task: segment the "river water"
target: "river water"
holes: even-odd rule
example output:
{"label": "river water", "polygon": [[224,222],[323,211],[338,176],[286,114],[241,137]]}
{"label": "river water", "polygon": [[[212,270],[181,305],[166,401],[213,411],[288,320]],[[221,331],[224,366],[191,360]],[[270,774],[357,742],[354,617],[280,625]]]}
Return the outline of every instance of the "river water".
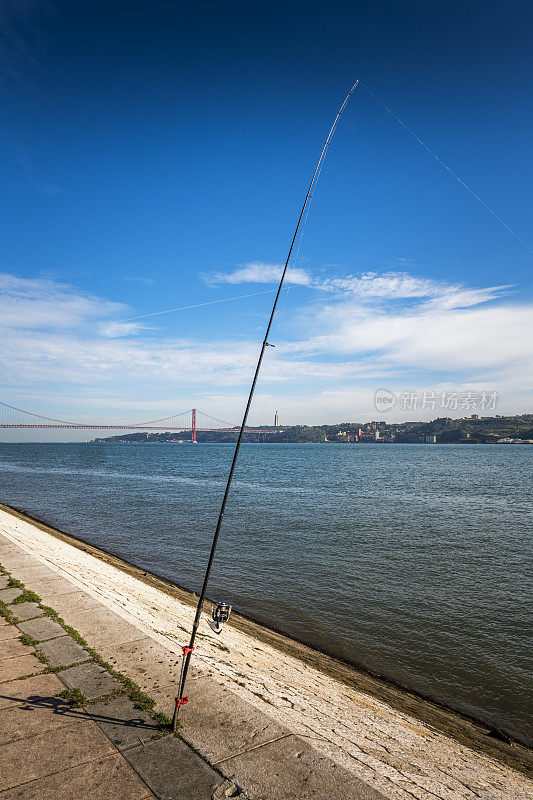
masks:
{"label": "river water", "polygon": [[[531,653],[528,649],[528,605],[531,599],[531,558],[533,445],[300,445],[244,444],[217,552],[209,595],[320,649],[332,653],[524,739],[528,734],[527,702],[531,695]],[[69,532],[193,590],[199,589],[233,448],[229,445],[0,444],[0,499]]]}

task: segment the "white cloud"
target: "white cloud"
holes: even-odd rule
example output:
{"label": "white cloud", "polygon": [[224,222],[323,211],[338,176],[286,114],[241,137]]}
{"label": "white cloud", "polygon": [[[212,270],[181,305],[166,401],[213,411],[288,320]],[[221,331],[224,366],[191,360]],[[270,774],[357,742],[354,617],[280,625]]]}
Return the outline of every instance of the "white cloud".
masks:
{"label": "white cloud", "polygon": [[[431,305],[442,309],[463,308],[497,299],[508,293],[511,287],[506,285],[477,288],[468,288],[461,284],[452,284],[412,275],[406,272],[396,271],[369,271],[358,274],[323,279],[300,268],[288,269],[286,280],[288,284],[301,285],[335,294],[351,297],[365,304],[381,301],[413,301],[425,299]],[[212,285],[220,283],[278,283],[283,269],[280,265],[265,264],[260,262],[251,262],[231,272],[214,272],[204,276],[205,280]]]}
{"label": "white cloud", "polygon": [[388,272],[380,273],[373,271],[369,271],[356,276],[350,275],[343,277],[329,278],[320,283],[320,288],[329,291],[348,293],[362,299],[381,298],[388,299],[432,297],[441,293],[444,287],[441,283],[428,279],[415,277],[403,272]]}
{"label": "white cloud", "polygon": [[363,302],[379,300],[409,300],[426,298],[428,302],[441,308],[458,308],[471,306],[497,299],[507,293],[511,287],[507,285],[471,289],[459,284],[450,284],[440,281],[413,276],[405,272],[397,272],[391,271],[379,273],[374,271],[369,271],[356,276],[350,275],[345,277],[325,279],[321,284],[315,281],[314,285],[327,291],[347,294]]}
{"label": "white cloud", "polygon": [[[283,265],[275,264],[267,264],[260,262],[251,262],[230,272],[213,272],[203,276],[207,283],[214,285],[220,283],[236,284],[245,283],[278,283],[282,274]],[[285,280],[287,284],[303,285],[308,286],[312,284],[311,276],[304,270],[300,268],[289,268],[287,272]]]}
{"label": "white cloud", "polygon": [[140,323],[124,321],[113,321],[101,324],[99,330],[102,335],[111,338],[115,338],[134,335],[140,333],[141,330],[145,330],[147,326],[145,326]]}
{"label": "white cloud", "polygon": [[505,295],[509,294],[511,289],[511,285],[504,285],[482,288],[469,289],[463,286],[458,285],[454,286],[444,287],[441,293],[436,295],[428,302],[431,307],[443,309],[466,308],[470,307],[498,299]]}
{"label": "white cloud", "polygon": [[[427,387],[430,378],[457,388],[475,385],[510,394],[516,401],[515,411],[523,410],[533,365],[533,304],[502,302],[508,286],[474,288],[415,277],[407,273],[368,273],[320,282],[303,272],[308,285],[320,290],[314,301],[291,314],[291,335],[273,342],[277,347],[267,352],[259,390],[275,398],[274,405],[294,409],[292,421],[304,420],[353,419],[357,407],[360,414],[379,385],[403,391]],[[223,394],[228,408],[240,407],[238,402],[250,381],[258,352],[258,342],[162,338],[152,331],[149,339],[143,337],[140,323],[124,319],[124,306],[49,280],[20,278],[0,273],[0,370],[13,391],[27,392],[33,386],[52,395],[55,385],[60,392],[79,391],[97,398],[118,391],[127,399],[173,397],[170,411],[201,404],[202,395],[209,399],[213,391]],[[204,406],[204,410],[222,418],[234,418],[222,407]],[[68,417],[68,408],[54,415]],[[258,265],[259,274],[264,275],[266,265]]]}
{"label": "white cloud", "polygon": [[[167,339],[154,341],[139,339],[92,338],[84,339],[67,334],[17,331],[6,334],[0,354],[0,369],[6,377],[6,383],[20,385],[57,382],[61,384],[98,386],[137,384],[147,386],[190,386],[205,387],[246,385],[251,379],[258,352],[257,342],[228,341],[205,342]],[[364,359],[356,361],[335,361],[286,358],[280,350],[280,354],[269,350],[261,380],[278,385],[308,380],[340,380],[371,374],[377,375],[375,366],[366,364]]]}
{"label": "white cloud", "polygon": [[529,381],[527,364],[533,365],[533,339],[530,334],[533,324],[533,306],[529,304],[517,305],[497,305],[461,308],[454,304],[433,305],[422,302],[417,306],[402,311],[386,306],[361,307],[356,300],[345,300],[318,309],[309,322],[309,329],[323,331],[319,334],[286,345],[286,350],[302,354],[309,353],[361,357],[379,357],[383,366],[417,374],[423,371],[429,372],[470,373],[473,379],[481,373],[492,371],[495,380],[501,370],[515,370],[523,383]]}
{"label": "white cloud", "polygon": [[100,318],[118,314],[124,314],[126,306],[89,294],[83,295],[68,286],[51,280],[22,278],[6,273],[0,273],[0,328],[9,328],[46,329],[50,330],[78,328],[88,322]]}

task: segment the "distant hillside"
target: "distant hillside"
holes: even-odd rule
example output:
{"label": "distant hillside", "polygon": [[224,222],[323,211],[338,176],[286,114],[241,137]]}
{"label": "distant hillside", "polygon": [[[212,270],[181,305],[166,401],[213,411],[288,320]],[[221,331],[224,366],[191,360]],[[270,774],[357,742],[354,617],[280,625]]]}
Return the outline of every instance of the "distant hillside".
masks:
{"label": "distant hillside", "polygon": [[478,419],[469,418],[461,419],[440,418],[427,423],[409,423],[410,428],[409,433],[431,433],[436,434],[439,442],[444,443],[462,442],[469,443],[492,443],[503,437],[529,439],[533,439],[533,414],[527,414],[510,417],[485,417]]}
{"label": "distant hillside", "polygon": [[[485,417],[477,419],[471,417],[462,419],[439,418],[429,422],[408,422],[392,424],[380,420],[369,423],[345,422],[334,425],[310,426],[302,425],[276,428],[270,427],[266,439],[269,443],[319,443],[327,441],[333,443],[368,439],[378,430],[380,440],[398,441],[404,438],[421,437],[430,434],[436,435],[438,443],[493,443],[503,437],[529,439],[533,439],[533,413],[509,417]],[[138,432],[94,439],[94,443],[165,443],[190,441],[191,436],[188,432],[179,433],[173,432],[151,433]],[[197,442],[231,443],[236,441],[237,433],[213,432],[197,432]],[[244,442],[256,442],[264,439],[262,434],[245,434]]]}

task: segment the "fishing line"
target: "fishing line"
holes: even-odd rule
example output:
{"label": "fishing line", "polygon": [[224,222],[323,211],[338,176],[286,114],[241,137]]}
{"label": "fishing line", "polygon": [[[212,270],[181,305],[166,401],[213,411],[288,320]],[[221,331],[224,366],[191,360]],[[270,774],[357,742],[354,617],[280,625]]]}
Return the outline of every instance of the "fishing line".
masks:
{"label": "fishing line", "polygon": [[497,219],[512,235],[516,239],[532,253],[533,249],[492,209],[463,179],[456,173],[416,134],[365,84],[361,80],[360,83],[373,98],[403,127],[432,157],[463,186],[471,195],[489,211],[491,215]]}
{"label": "fishing line", "polygon": [[[326,150],[324,157],[321,161],[314,180],[312,192],[309,196],[309,200],[306,207],[304,216],[302,221],[295,254],[292,260],[294,267],[298,264],[299,255],[310,211],[311,203],[318,190],[318,184],[327,154]],[[257,441],[254,444],[254,450],[253,459],[250,466],[251,483],[256,486],[250,490],[249,495],[253,503],[253,493],[260,491],[263,485],[258,486],[257,482],[258,470],[258,458],[262,442],[260,434]],[[276,329],[276,338],[279,338],[280,328],[283,317],[287,306],[291,286],[288,282],[282,289],[280,296],[281,304]],[[261,425],[264,419],[267,399],[264,393],[261,411],[259,418]],[[263,378],[257,382],[264,388],[266,386],[265,379]],[[338,121],[337,119],[332,130],[332,136],[335,131]],[[243,529],[241,526],[241,533]]]}
{"label": "fishing line", "polygon": [[[310,198],[302,224],[295,255],[293,259],[293,264],[297,266],[301,246],[310,211],[311,201],[317,190],[317,186],[321,173],[325,159],[324,157],[317,173],[314,184],[313,193]],[[281,324],[287,306],[291,285],[288,284],[283,287],[282,294],[282,305],[278,316],[278,320],[276,328],[276,338],[279,338]],[[255,447],[255,454],[252,469],[253,480],[255,481],[257,474],[257,460],[259,452],[260,440],[258,440]],[[263,419],[266,405],[266,397],[264,396],[263,406],[260,419]],[[265,388],[266,383],[264,377],[259,383]]]}
{"label": "fishing line", "polygon": [[[298,262],[300,250],[304,235],[310,211],[311,202],[318,190],[318,185],[321,174],[327,155],[327,150],[318,169],[313,185],[313,190],[306,208],[305,215],[302,221],[301,229],[294,258],[292,259],[292,263],[296,266]],[[279,313],[276,331],[276,338],[279,338],[280,329],[282,321],[288,302],[291,285],[287,284],[283,288],[282,294],[283,298],[282,306]],[[259,438],[255,446],[255,451],[251,471],[254,483],[257,475],[257,462],[261,441]],[[261,413],[260,420],[264,419],[264,415],[266,406],[266,398],[263,394],[264,399]],[[334,134],[338,121],[338,119],[332,129]],[[264,378],[261,382],[263,388],[265,385]]]}
{"label": "fishing line", "polygon": [[[122,322],[132,321],[187,310],[198,308],[213,304],[227,302],[275,292],[275,289],[268,290],[227,298],[176,308],[154,312],[123,319]],[[311,202],[318,188],[318,184],[327,154],[326,150],[316,175],[313,186],[313,194],[311,194],[306,208],[306,212],[302,224],[295,256],[292,263],[297,263],[304,234],[310,210]],[[332,129],[332,134],[334,133],[338,123],[338,118]],[[286,286],[285,304],[290,287]],[[279,321],[278,323],[277,334],[279,334]],[[286,309],[284,305],[282,312]]]}
{"label": "fishing line", "polygon": [[123,322],[136,320],[161,315],[168,314],[185,310],[193,309],[213,304],[227,302],[275,292],[275,289],[271,289],[229,298],[220,299],[182,307],[159,311],[132,317],[121,320]]}
{"label": "fishing line", "polygon": [[272,345],[268,340],[294,248],[316,178],[337,124],[358,84],[357,80],[344,99],[338,110],[324,143],[312,175],[291,241],[270,314],[267,323],[263,341],[260,349],[245,408],[223,497],[206,567],[201,591],[197,602],[195,615],[188,647],[183,647],[183,667],[180,677],[178,694],[175,700],[175,706],[172,724],[174,734],[177,729],[179,710],[188,700],[184,693],[189,666],[200,622],[207,589],[228,499],[249,414],[266,349]]}

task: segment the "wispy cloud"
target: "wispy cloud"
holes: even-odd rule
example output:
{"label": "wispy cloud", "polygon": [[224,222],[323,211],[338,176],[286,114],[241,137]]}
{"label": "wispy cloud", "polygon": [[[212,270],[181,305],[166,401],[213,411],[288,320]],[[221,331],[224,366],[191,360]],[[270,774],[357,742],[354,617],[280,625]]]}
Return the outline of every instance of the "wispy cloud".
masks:
{"label": "wispy cloud", "polygon": [[[451,284],[441,281],[415,276],[403,271],[368,271],[355,275],[338,276],[325,278],[300,268],[292,268],[287,273],[286,280],[288,284],[301,285],[318,290],[352,297],[361,302],[373,302],[377,300],[407,300],[425,299],[435,307],[446,308],[456,308],[472,306],[500,298],[512,288],[506,285],[477,288],[469,288],[459,284]],[[221,283],[278,283],[283,269],[280,265],[267,264],[260,262],[251,262],[230,272],[213,272],[203,276],[207,283],[214,285]]]}
{"label": "wispy cloud", "polygon": [[369,298],[382,298],[386,299],[431,297],[440,294],[445,287],[440,283],[430,279],[416,277],[404,272],[389,271],[380,273],[376,271],[368,271],[357,275],[328,278],[320,282],[315,281],[315,285],[319,288],[329,291],[341,293],[347,293],[362,299]]}
{"label": "wispy cloud", "polygon": [[66,285],[52,280],[36,278],[23,278],[7,273],[0,273],[0,328],[31,329],[46,329],[50,330],[78,328],[97,319],[124,314],[128,307],[91,294],[83,294]]}
{"label": "wispy cloud", "polygon": [[[276,264],[267,264],[260,262],[251,262],[230,272],[215,272],[207,273],[203,275],[204,280],[210,285],[214,285],[222,283],[230,284],[253,283],[274,283],[279,282],[283,269],[282,265]],[[308,272],[300,268],[290,268],[287,273],[286,278],[286,283],[290,284],[308,286],[312,284],[312,279]]]}
{"label": "wispy cloud", "polygon": [[61,191],[60,187],[55,184],[40,177],[36,173],[28,147],[22,147],[19,142],[12,146],[14,154],[15,160],[23,177],[28,186],[39,193],[47,195],[50,197],[56,197],[60,195]]}
{"label": "wispy cloud", "polygon": [[28,68],[35,68],[47,45],[47,37],[45,33],[46,23],[56,16],[56,8],[54,3],[49,0],[3,0],[0,4],[0,89],[4,90],[12,83],[26,83],[25,74]]}
{"label": "wispy cloud", "polygon": [[468,308],[499,299],[511,293],[514,288],[510,285],[502,285],[489,287],[471,288],[459,285],[454,286],[443,287],[442,291],[433,296],[428,302],[428,307],[434,309],[449,310],[463,308]]}
{"label": "wispy cloud", "polygon": [[[353,418],[349,397],[370,398],[374,388],[384,385],[413,389],[426,384],[430,375],[437,382],[461,386],[484,385],[523,398],[530,387],[530,375],[533,368],[533,342],[529,333],[533,324],[533,304],[511,302],[506,296],[510,287],[500,286],[477,288],[426,279],[404,273],[365,273],[353,276],[311,280],[306,285],[316,290],[314,298],[305,293],[283,338],[273,339],[277,347],[268,351],[260,383],[280,399],[275,403],[297,408],[309,419],[313,408],[321,408],[324,415],[329,397],[336,417]],[[142,323],[126,318],[127,307],[49,279],[18,277],[4,272],[0,276],[0,368],[7,384],[25,391],[30,387],[82,387],[94,396],[121,388],[128,397],[163,396],[194,398],[224,391],[228,408],[233,408],[251,377],[257,354],[257,342],[223,337],[179,339],[158,335],[154,328],[147,337]]]}
{"label": "wispy cloud", "polygon": [[99,330],[102,335],[109,338],[117,338],[136,335],[148,327],[136,322],[118,321],[104,322],[99,326]]}
{"label": "wispy cloud", "polygon": [[533,361],[533,343],[529,334],[533,321],[533,305],[522,305],[467,308],[419,306],[403,314],[387,308],[361,310],[349,301],[324,307],[313,315],[308,323],[312,329],[323,331],[317,336],[312,336],[285,346],[301,355],[305,351],[320,354],[326,353],[348,356],[378,354],[390,365],[405,372],[438,371],[470,371],[472,376],[482,370],[506,368],[513,364],[521,371],[520,363]]}
{"label": "wispy cloud", "polygon": [[337,277],[313,282],[317,288],[354,297],[361,301],[426,299],[433,307],[448,308],[464,308],[497,299],[508,293],[512,287],[505,285],[477,288],[468,288],[461,284],[453,284],[415,276],[405,272],[391,271],[382,272],[368,271],[356,276]]}

